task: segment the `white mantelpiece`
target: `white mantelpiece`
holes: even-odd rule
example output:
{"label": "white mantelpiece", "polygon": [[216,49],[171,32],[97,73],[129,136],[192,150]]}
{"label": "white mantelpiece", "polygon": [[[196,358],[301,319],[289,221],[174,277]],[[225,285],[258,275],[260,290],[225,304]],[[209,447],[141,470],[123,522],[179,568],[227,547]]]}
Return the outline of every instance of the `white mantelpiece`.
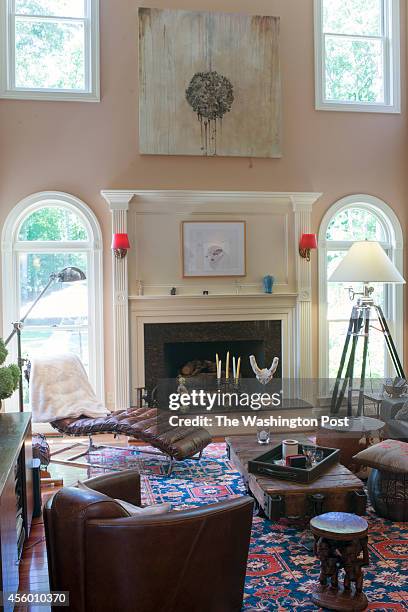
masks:
{"label": "white mantelpiece", "polygon": [[[298,255],[299,235],[311,232],[311,208],[322,194],[316,193],[176,191],[105,190],[101,192],[112,212],[112,232],[130,232],[132,264],[129,269],[131,289],[129,293],[128,258],[120,260],[113,257],[113,299],[115,350],[115,409],[127,408],[134,399],[135,388],[144,384],[143,328],[145,323],[266,319],[282,320],[282,354],[283,376],[311,378],[312,349],[311,314],[311,279],[310,264]],[[271,228],[271,235],[282,237],[282,246],[279,251],[285,269],[271,297],[261,293],[260,283],[242,280],[242,287],[234,289],[234,283],[213,286],[209,296],[203,296],[197,283],[176,282],[180,295],[168,296],[169,288],[177,280],[174,272],[167,286],[161,278],[156,282],[151,268],[152,254],[147,252],[149,244],[144,242],[144,250],[140,244],[155,233],[166,232],[173,253],[178,253],[178,236],[173,232],[181,220],[191,218],[208,219],[219,218],[244,218],[264,231],[266,226]],[[149,283],[146,295],[138,296],[133,289],[135,278],[142,278],[141,261],[145,255]],[[155,261],[164,261],[159,254]]]}

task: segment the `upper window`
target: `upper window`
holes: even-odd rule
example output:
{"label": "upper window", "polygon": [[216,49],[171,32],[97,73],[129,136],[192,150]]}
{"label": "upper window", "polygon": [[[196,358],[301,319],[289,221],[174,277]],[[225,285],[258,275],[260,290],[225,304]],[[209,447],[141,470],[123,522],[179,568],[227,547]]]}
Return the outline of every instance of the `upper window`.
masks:
{"label": "upper window", "polygon": [[0,0],[3,9],[2,18],[3,25],[2,46],[1,96],[10,98],[81,100],[98,101],[99,95],[99,0]]}
{"label": "upper window", "polygon": [[315,41],[316,87],[316,109],[323,110],[374,112],[400,112],[400,93],[399,0],[315,0]]}

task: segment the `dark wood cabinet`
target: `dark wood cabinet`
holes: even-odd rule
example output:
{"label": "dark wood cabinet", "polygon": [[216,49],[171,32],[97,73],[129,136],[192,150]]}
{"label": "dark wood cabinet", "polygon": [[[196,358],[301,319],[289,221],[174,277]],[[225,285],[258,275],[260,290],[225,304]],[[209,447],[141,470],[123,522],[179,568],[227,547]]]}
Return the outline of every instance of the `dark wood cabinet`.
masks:
{"label": "dark wood cabinet", "polygon": [[[32,448],[31,421],[31,413],[0,413],[0,591],[7,592],[17,592],[19,583],[19,559],[24,539],[28,537],[30,531],[33,512]],[[13,606],[4,602],[4,611],[12,610]]]}

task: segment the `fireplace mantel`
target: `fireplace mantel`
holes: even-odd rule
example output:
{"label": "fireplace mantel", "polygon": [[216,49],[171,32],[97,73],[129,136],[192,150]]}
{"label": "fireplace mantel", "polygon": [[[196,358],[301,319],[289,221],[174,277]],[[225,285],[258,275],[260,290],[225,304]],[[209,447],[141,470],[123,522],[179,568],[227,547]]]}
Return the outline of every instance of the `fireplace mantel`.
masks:
{"label": "fireplace mantel", "polygon": [[201,300],[204,304],[206,301],[227,299],[230,300],[249,300],[260,299],[267,300],[274,302],[285,300],[292,300],[298,298],[298,293],[274,293],[270,294],[260,293],[215,293],[207,295],[197,294],[177,294],[173,296],[159,295],[129,295],[128,297],[129,301],[143,301],[158,300],[170,304],[175,301],[188,300]]}
{"label": "fireplace mantel", "polygon": [[[143,385],[144,369],[142,346],[144,322],[234,320],[260,318],[281,319],[283,332],[283,362],[284,376],[311,377],[312,352],[311,279],[311,265],[298,255],[298,245],[301,234],[311,232],[311,213],[313,205],[320,197],[321,193],[273,192],[240,192],[161,190],[105,190],[100,192],[108,204],[112,215],[112,232],[128,232],[134,245],[136,266],[142,253],[138,252],[139,241],[132,235],[138,222],[162,224],[185,218],[234,218],[238,215],[253,222],[258,219],[273,224],[285,216],[286,238],[286,257],[294,269],[293,277],[277,283],[271,296],[256,292],[257,285],[253,282],[244,283],[237,294],[231,280],[231,293],[223,286],[219,292],[211,286],[209,295],[203,295],[197,285],[181,283],[176,296],[169,296],[169,286],[162,281],[150,283],[146,295],[135,295],[129,287],[128,257],[121,260],[112,257],[113,286],[115,389],[115,409],[127,408],[133,400],[135,387]],[[132,211],[131,224],[129,220],[130,207]]]}

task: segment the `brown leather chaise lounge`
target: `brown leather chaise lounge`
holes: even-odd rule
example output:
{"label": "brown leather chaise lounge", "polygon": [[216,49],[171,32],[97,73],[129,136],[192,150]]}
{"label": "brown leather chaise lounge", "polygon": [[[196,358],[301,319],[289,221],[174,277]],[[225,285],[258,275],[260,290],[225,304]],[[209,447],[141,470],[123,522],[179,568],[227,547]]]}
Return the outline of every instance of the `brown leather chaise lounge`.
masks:
{"label": "brown leather chaise lounge", "polygon": [[50,584],[50,591],[68,591],[70,599],[69,611],[77,612],[237,612],[241,610],[252,519],[253,500],[247,496],[184,511],[174,511],[161,515],[130,516],[114,499],[118,498],[140,506],[140,476],[135,470],[128,470],[94,478],[84,483],[92,490],[69,487],[61,489],[45,504],[44,513]]}
{"label": "brown leather chaise lounge", "polygon": [[160,412],[155,408],[143,407],[129,410],[121,410],[99,418],[82,417],[61,419],[50,423],[56,430],[65,435],[72,436],[89,436],[89,445],[87,450],[64,461],[57,461],[55,457],[58,453],[65,452],[78,444],[53,453],[52,458],[54,462],[75,464],[74,461],[97,447],[93,445],[92,436],[96,434],[121,434],[145,442],[161,451],[170,461],[167,473],[170,474],[175,460],[179,461],[195,457],[200,458],[203,450],[211,441],[211,435],[206,429],[195,427],[170,427],[168,420],[169,413]]}

